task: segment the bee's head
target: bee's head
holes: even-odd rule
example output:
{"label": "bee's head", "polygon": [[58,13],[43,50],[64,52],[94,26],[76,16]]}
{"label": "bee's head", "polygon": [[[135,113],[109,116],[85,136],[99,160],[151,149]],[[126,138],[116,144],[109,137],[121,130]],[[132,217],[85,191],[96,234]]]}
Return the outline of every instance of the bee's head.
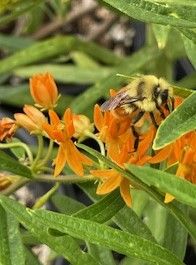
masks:
{"label": "bee's head", "polygon": [[155,101],[156,100],[159,106],[160,105],[161,105],[167,102],[169,98],[172,98],[173,96],[173,90],[172,88],[164,79],[160,78],[158,83],[159,84],[155,86],[153,92]]}

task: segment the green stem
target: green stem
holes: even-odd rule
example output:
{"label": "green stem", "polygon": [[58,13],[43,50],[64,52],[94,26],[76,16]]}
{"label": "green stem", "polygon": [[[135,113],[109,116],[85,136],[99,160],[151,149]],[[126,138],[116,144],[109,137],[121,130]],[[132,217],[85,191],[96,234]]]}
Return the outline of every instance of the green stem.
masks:
{"label": "green stem", "polygon": [[43,136],[41,135],[37,135],[38,145],[37,155],[36,156],[31,166],[31,168],[32,170],[36,168],[38,162],[41,157],[43,151],[44,145]]}
{"label": "green stem", "polygon": [[50,140],[47,153],[44,159],[40,162],[39,167],[43,167],[48,161],[49,160],[53,149],[54,141],[52,140]]}
{"label": "green stem", "polygon": [[[105,149],[104,145],[102,141],[98,139],[98,137],[94,134],[88,131],[87,132],[86,130],[85,135],[93,139],[98,143],[100,150],[100,151],[103,156],[107,155],[105,153]],[[103,168],[104,168],[104,164],[100,159],[99,161],[100,167]]]}
{"label": "green stem", "polygon": [[34,209],[38,209],[42,207],[50,198],[58,189],[60,185],[60,183],[56,183],[50,190],[38,199],[32,208],[32,209],[36,210]]}
{"label": "green stem", "polygon": [[29,147],[24,143],[20,142],[15,142],[17,143],[0,143],[0,149],[15,148],[20,147],[24,149],[25,150],[28,157],[30,163],[34,162],[33,161],[33,156],[31,151]]}
{"label": "green stem", "polygon": [[67,176],[61,175],[60,176],[53,178],[55,177],[51,177],[51,175],[45,174],[44,175],[40,175],[34,179],[33,180],[33,181],[46,182],[59,182],[67,184],[82,182],[91,181],[96,179],[91,175],[85,175],[81,177],[79,177],[75,175],[65,175]]}

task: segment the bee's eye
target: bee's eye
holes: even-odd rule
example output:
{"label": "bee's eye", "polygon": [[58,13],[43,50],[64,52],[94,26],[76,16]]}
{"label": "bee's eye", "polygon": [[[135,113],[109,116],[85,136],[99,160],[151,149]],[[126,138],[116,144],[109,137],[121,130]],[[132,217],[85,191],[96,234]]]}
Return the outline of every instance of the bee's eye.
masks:
{"label": "bee's eye", "polygon": [[162,102],[166,102],[168,98],[168,90],[164,90],[161,94],[160,97],[161,95]]}

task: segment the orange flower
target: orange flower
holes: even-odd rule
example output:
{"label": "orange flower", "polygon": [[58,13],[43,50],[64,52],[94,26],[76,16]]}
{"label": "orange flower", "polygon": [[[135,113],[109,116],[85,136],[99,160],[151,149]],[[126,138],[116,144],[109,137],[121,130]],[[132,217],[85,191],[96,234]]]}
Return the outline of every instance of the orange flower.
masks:
{"label": "orange flower", "polygon": [[[123,176],[123,175],[119,173],[114,169],[102,169],[98,170],[91,170],[90,172],[93,176],[98,177],[101,181],[98,186],[96,193],[100,195],[106,194],[111,192],[117,188],[118,188],[119,186],[121,195],[127,206],[130,207],[132,202],[132,200],[130,192],[130,181]],[[127,146],[125,145],[124,147],[118,155],[115,162],[120,166],[123,167],[123,164],[127,161],[129,153],[128,152]]]}
{"label": "orange flower", "polygon": [[[184,135],[179,139],[177,139],[175,143],[172,144],[172,151],[170,157],[169,155],[168,163],[169,165],[178,162],[178,166],[177,170],[176,175],[189,181],[195,184],[196,184],[196,148],[195,150],[196,144],[196,132],[194,131],[188,133]],[[175,197],[169,194],[166,194],[165,198],[165,202],[167,203],[173,200],[174,198]]]}
{"label": "orange flower", "polygon": [[30,91],[32,96],[34,100],[37,104],[36,105],[41,108],[48,109],[53,109],[55,106],[58,99],[58,92],[57,87],[53,78],[51,74],[47,73],[45,74],[38,74],[34,76],[30,79]]}
{"label": "orange flower", "polygon": [[15,121],[9,118],[5,117],[0,120],[0,141],[2,141],[6,138],[9,138],[13,136],[15,132],[17,127]]}
{"label": "orange flower", "polygon": [[84,174],[83,169],[83,164],[90,165],[92,164],[92,161],[86,156],[79,151],[71,140],[71,138],[74,134],[75,130],[74,131],[73,120],[73,116],[70,109],[67,109],[65,112],[63,117],[63,121],[60,120],[58,116],[53,110],[49,110],[50,122],[50,124],[47,123],[43,124],[43,128],[51,139],[55,140],[58,143],[59,147],[58,151],[57,156],[54,162],[55,165],[54,176],[58,176],[60,174],[64,167],[66,163],[67,163],[72,170],[78,175],[81,176]]}
{"label": "orange flower", "polygon": [[99,132],[98,135],[101,140],[105,143],[107,148],[108,154],[110,156],[113,154],[118,153],[123,145],[127,140],[129,138],[133,140],[134,136],[133,138],[132,132],[130,129],[130,119],[126,116],[123,118],[119,119],[115,117],[112,113],[108,111],[103,113],[98,105],[95,105],[94,112],[94,121],[95,125]]}
{"label": "orange flower", "polygon": [[[131,138],[128,138],[126,142],[121,149],[120,152],[112,153],[110,159],[117,163],[120,167],[124,168],[125,163],[129,164],[134,164],[142,166],[143,165],[150,162],[150,160],[155,163],[160,162],[164,160],[168,157],[169,153],[165,154],[162,150],[153,157],[147,154],[147,152],[151,145],[155,134],[155,129],[153,125],[147,132],[143,135],[138,147],[137,152],[130,151],[134,149],[134,143]],[[92,170],[90,171],[92,175],[102,180],[98,187],[96,193],[101,195],[102,194],[106,194],[114,190],[120,186],[120,193],[126,204],[130,207],[132,201],[130,193],[130,188],[131,184],[129,180],[119,173],[114,169],[102,169],[98,170]]]}
{"label": "orange flower", "polygon": [[42,133],[43,129],[42,130],[42,125],[47,122],[47,120],[43,113],[34,107],[30,105],[25,105],[23,109],[23,110],[25,114],[21,113],[17,113],[14,115],[16,122],[17,125],[24,128],[30,132],[31,133],[38,134]]}

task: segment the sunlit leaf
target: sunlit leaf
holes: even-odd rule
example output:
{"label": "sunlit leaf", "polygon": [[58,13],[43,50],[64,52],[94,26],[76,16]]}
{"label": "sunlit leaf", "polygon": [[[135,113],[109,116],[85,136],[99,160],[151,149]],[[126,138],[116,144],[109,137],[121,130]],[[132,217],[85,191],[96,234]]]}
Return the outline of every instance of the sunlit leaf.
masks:
{"label": "sunlit leaf", "polygon": [[[92,243],[104,246],[112,249],[120,253],[130,256],[132,256],[146,260],[156,262],[157,264],[161,264],[182,265],[183,263],[171,252],[164,248],[150,241],[142,239],[141,237],[129,234],[110,227],[87,220],[79,219],[81,218],[72,217],[52,212],[44,210],[31,210],[22,206],[18,203],[12,200],[5,197],[1,196],[0,201],[3,207],[15,215],[20,222],[27,227],[29,227],[29,224],[27,224],[27,220],[31,220],[30,226],[35,227],[37,223],[44,224],[47,228],[47,235],[51,236],[50,235],[56,232],[56,238],[62,238],[64,233],[81,239],[85,239]],[[63,234],[60,237],[57,235],[61,233]]]}
{"label": "sunlit leaf", "polygon": [[154,139],[153,149],[158,149],[162,148],[175,140],[186,133],[195,129],[196,127],[196,93],[194,92],[188,98],[184,100],[184,102],[169,115],[159,127],[156,136],[155,141]]}

